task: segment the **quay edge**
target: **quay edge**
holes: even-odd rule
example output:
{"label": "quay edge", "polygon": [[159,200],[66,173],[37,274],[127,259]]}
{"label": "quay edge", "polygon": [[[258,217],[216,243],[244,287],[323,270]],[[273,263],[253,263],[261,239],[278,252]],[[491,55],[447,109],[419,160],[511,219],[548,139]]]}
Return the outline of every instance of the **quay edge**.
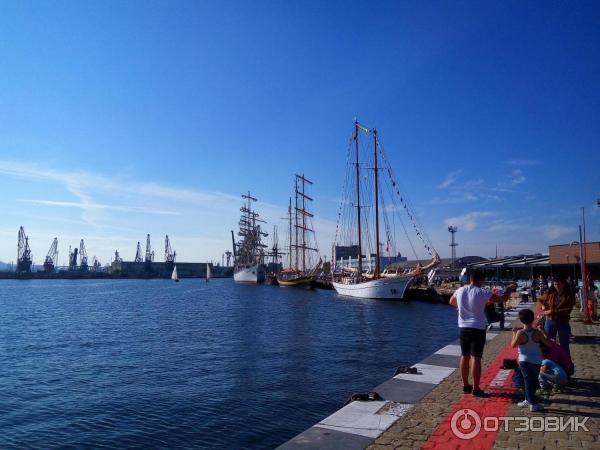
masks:
{"label": "quay edge", "polygon": [[[276,448],[282,450],[312,449],[339,450],[358,450],[367,448],[387,430],[421,401],[421,400],[447,378],[457,371],[460,358],[460,341],[456,339],[414,365],[420,374],[401,373],[373,388],[384,400],[378,401],[353,401],[293,438]],[[532,307],[533,303],[520,303],[506,313],[506,325],[509,329],[512,322],[517,320],[518,310]],[[488,332],[486,338],[488,342],[494,340],[500,333]]]}

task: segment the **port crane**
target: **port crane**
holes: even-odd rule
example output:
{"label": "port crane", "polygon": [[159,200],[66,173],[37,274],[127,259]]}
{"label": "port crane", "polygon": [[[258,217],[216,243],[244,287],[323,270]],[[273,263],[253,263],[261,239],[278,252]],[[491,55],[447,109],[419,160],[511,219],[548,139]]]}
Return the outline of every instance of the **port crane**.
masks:
{"label": "port crane", "polygon": [[149,263],[154,261],[154,251],[152,251],[151,247],[150,238],[150,234],[147,234],[146,246],[145,257],[145,263]]}
{"label": "port crane", "polygon": [[176,256],[176,252],[172,250],[170,243],[169,237],[167,234],[165,237],[165,263],[171,263],[171,264],[175,263]]}
{"label": "port crane", "polygon": [[73,271],[77,269],[78,252],[78,248],[76,247],[72,250],[71,246],[69,246],[69,266],[68,264],[69,271]]}
{"label": "port crane", "polygon": [[57,237],[55,237],[45,258],[43,266],[46,272],[54,272],[58,259],[58,248],[57,250],[58,242]]}
{"label": "port crane", "polygon": [[134,261],[134,262],[139,263],[143,261],[142,254],[141,245],[139,241],[138,240],[137,245],[136,255]]}
{"label": "port crane", "polygon": [[79,267],[81,271],[87,271],[88,269],[88,257],[83,238],[82,240],[81,238],[79,250],[80,258],[80,265]]}
{"label": "port crane", "polygon": [[31,250],[29,246],[28,239],[23,227],[21,226],[18,233],[18,248],[17,269],[17,273],[31,272],[32,258]]}

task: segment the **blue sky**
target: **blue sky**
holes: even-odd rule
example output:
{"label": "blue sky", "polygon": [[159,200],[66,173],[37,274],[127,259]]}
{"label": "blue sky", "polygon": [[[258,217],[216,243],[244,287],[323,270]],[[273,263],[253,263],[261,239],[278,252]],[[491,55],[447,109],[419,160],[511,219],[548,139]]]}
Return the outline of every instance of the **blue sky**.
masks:
{"label": "blue sky", "polygon": [[304,173],[313,180],[319,244],[329,254],[342,187],[346,147],[354,117],[369,126],[376,126],[398,177],[440,255],[449,255],[447,225],[458,225],[458,254],[494,255],[497,243],[500,254],[546,251],[548,245],[576,240],[581,206],[588,208],[588,239],[599,240],[600,154],[600,5],[596,2],[251,2],[133,1],[71,2],[12,1],[0,5],[0,188],[3,193],[3,219],[0,229],[0,260],[15,260],[17,228],[23,224],[30,237],[36,262],[41,262],[54,236],[59,237],[60,262],[66,262],[67,247],[85,237],[89,253],[107,262],[117,247],[126,259],[133,259],[136,242],[150,232],[160,255],[164,234],[169,234],[181,261],[219,260],[230,244],[228,231],[236,226],[240,194],[249,189],[260,199],[258,208],[272,225],[285,215],[294,173]]}

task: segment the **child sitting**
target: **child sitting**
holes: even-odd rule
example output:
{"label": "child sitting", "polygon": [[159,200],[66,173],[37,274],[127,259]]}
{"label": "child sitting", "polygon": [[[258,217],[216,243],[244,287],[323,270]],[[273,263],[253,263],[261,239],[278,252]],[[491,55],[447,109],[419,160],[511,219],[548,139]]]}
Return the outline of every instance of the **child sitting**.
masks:
{"label": "child sitting", "polygon": [[529,407],[530,411],[536,412],[545,410],[536,397],[536,391],[539,384],[538,378],[542,361],[542,355],[540,343],[547,344],[545,335],[539,330],[533,328],[534,314],[530,309],[524,309],[519,312],[519,319],[525,328],[519,329],[513,328],[513,334],[511,344],[513,348],[517,347],[519,354],[519,368],[522,374],[523,378],[525,394],[525,400],[517,404],[522,407]]}

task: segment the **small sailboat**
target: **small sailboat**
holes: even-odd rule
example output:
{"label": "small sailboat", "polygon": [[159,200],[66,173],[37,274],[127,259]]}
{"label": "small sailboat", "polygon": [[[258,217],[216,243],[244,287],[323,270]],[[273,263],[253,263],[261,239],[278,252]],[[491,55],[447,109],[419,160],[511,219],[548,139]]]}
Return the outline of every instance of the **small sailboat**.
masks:
{"label": "small sailboat", "polygon": [[211,271],[210,266],[207,262],[206,267],[206,282],[210,282],[209,281],[211,277]]}
{"label": "small sailboat", "polygon": [[175,265],[172,273],[171,278],[171,279],[176,282],[179,282],[179,278],[177,272],[177,268]]}

